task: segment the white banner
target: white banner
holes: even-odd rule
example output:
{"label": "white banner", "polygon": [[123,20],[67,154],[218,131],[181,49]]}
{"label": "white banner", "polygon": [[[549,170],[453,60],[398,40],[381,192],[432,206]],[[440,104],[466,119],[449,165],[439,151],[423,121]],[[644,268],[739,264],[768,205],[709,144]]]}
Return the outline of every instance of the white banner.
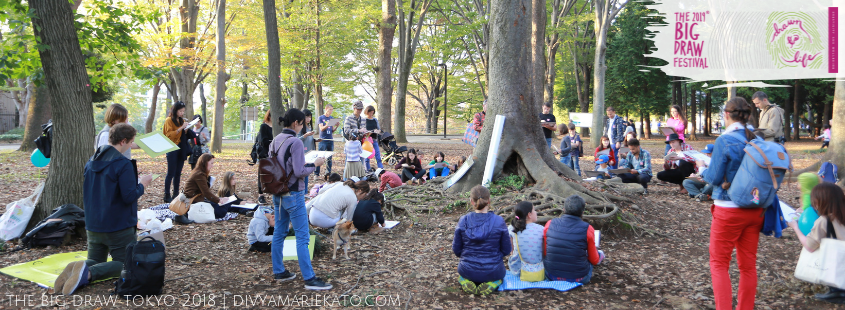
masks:
{"label": "white banner", "polygon": [[592,113],[574,113],[570,112],[569,115],[570,122],[571,122],[577,127],[583,127],[590,128],[592,125]]}

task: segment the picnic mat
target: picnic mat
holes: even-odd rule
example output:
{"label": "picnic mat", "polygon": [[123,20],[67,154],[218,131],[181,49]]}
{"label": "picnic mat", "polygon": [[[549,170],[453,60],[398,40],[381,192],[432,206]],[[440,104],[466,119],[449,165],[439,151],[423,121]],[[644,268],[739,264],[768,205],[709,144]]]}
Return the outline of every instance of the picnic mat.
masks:
{"label": "picnic mat", "polygon": [[[47,288],[52,288],[55,280],[68,264],[72,262],[87,259],[87,251],[80,251],[78,252],[73,252],[56,254],[48,256],[32,261],[14,265],[0,269],[0,273],[25,280],[33,282],[42,287]],[[95,282],[107,281],[109,279],[104,279]],[[111,261],[110,256],[107,261]]]}
{"label": "picnic mat", "polygon": [[[169,204],[161,204],[148,208],[156,213],[156,218],[162,221],[168,218],[173,219],[178,215],[169,209]],[[216,220],[216,222],[234,219],[238,216],[238,212],[228,212],[224,217]]]}
{"label": "picnic mat", "polygon": [[[297,257],[296,244],[296,240],[295,236],[287,236],[284,242],[283,253],[283,260],[297,260],[298,256]],[[310,239],[308,247],[310,258],[313,259],[316,239],[315,241],[316,235],[310,235]]]}
{"label": "picnic mat", "polygon": [[552,289],[564,292],[575,288],[582,285],[581,283],[560,281],[553,281],[527,282],[521,281],[518,275],[514,275],[508,272],[505,277],[501,286],[499,286],[498,291],[513,290],[538,289]]}

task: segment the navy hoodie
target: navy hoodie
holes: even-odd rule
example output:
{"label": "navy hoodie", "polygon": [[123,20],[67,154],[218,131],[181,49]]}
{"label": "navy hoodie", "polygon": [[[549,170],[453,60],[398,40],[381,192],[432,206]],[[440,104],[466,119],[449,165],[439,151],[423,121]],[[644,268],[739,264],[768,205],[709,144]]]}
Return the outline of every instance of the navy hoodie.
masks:
{"label": "navy hoodie", "polygon": [[458,272],[461,276],[474,282],[481,283],[504,279],[506,271],[502,258],[510,254],[512,250],[511,240],[504,220],[501,216],[491,213],[477,213],[473,212],[462,216],[456,228],[452,246],[454,254],[460,258]]}
{"label": "navy hoodie", "polygon": [[85,165],[84,176],[83,198],[85,210],[86,229],[93,232],[106,233],[113,232],[137,226],[137,201],[144,193],[144,186],[139,183],[131,161],[110,145],[102,145]]}

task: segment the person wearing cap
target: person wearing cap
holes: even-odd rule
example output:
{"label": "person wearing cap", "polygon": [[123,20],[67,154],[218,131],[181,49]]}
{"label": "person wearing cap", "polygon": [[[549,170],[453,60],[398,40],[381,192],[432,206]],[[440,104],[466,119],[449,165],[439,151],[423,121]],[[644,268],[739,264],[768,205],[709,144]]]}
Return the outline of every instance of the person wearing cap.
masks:
{"label": "person wearing cap", "polygon": [[695,159],[687,154],[680,153],[686,151],[695,151],[690,145],[684,143],[683,139],[678,134],[674,133],[668,136],[669,140],[665,143],[671,146],[669,153],[665,156],[664,171],[659,172],[657,175],[658,180],[679,185],[682,194],[687,193],[682,184],[684,179],[695,172]]}
{"label": "person wearing cap", "polygon": [[273,236],[273,229],[275,221],[275,216],[273,208],[269,206],[262,206],[253,214],[253,218],[250,222],[248,229],[247,236],[248,242],[250,245],[249,251],[253,251],[267,253],[271,251],[271,244]]}
{"label": "person wearing cap", "polygon": [[552,134],[556,127],[556,119],[552,112],[552,106],[551,102],[545,102],[543,105],[541,114],[539,114],[540,121],[546,124],[542,124],[544,136],[547,143],[547,147],[551,149]]}
{"label": "person wearing cap", "polygon": [[388,189],[398,187],[403,185],[401,178],[396,173],[382,169],[383,168],[379,168],[375,170],[375,175],[379,178],[380,182],[379,188],[379,192],[383,192]]}
{"label": "person wearing cap", "polygon": [[[688,178],[684,180],[682,184],[689,194],[690,198],[695,199],[700,202],[705,201],[709,201],[713,190],[713,186],[702,179],[700,176],[707,168],[707,164],[703,161],[698,160],[696,167],[696,174],[692,174]],[[700,152],[705,154],[710,157],[715,146],[714,144],[709,144]]]}
{"label": "person wearing cap", "polygon": [[607,155],[600,155],[596,161],[597,166],[595,170],[596,171],[604,172],[604,175],[600,175],[595,178],[599,179],[609,179],[613,177],[613,175],[609,172],[609,168],[608,164],[611,158]]}
{"label": "person wearing cap", "polygon": [[[318,151],[334,151],[333,133],[337,128],[328,125],[328,122],[332,120],[333,106],[330,104],[326,104],[324,115],[320,115],[317,120],[319,131],[319,136]],[[332,158],[331,156],[326,159],[327,168],[326,175],[330,175],[332,168]],[[320,167],[316,167],[315,174],[319,176],[321,172]]]}
{"label": "person wearing cap", "polygon": [[343,137],[349,140],[351,138],[351,134],[354,133],[362,134],[367,132],[366,126],[366,119],[361,116],[363,109],[363,103],[359,100],[357,100],[352,103],[353,113],[345,118],[343,126]]}

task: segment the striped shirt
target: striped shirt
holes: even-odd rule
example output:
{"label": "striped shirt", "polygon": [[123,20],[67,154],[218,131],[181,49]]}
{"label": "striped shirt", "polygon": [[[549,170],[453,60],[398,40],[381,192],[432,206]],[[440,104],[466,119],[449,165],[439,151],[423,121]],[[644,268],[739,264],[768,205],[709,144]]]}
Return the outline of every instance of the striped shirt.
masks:
{"label": "striped shirt", "polygon": [[362,145],[360,141],[356,140],[351,140],[346,142],[344,151],[346,155],[346,162],[352,162],[361,161]]}
{"label": "striped shirt", "polygon": [[350,138],[349,134],[352,132],[356,132],[362,128],[366,128],[366,119],[361,116],[356,116],[352,114],[346,117],[344,121],[343,128],[343,134],[346,139]]}

